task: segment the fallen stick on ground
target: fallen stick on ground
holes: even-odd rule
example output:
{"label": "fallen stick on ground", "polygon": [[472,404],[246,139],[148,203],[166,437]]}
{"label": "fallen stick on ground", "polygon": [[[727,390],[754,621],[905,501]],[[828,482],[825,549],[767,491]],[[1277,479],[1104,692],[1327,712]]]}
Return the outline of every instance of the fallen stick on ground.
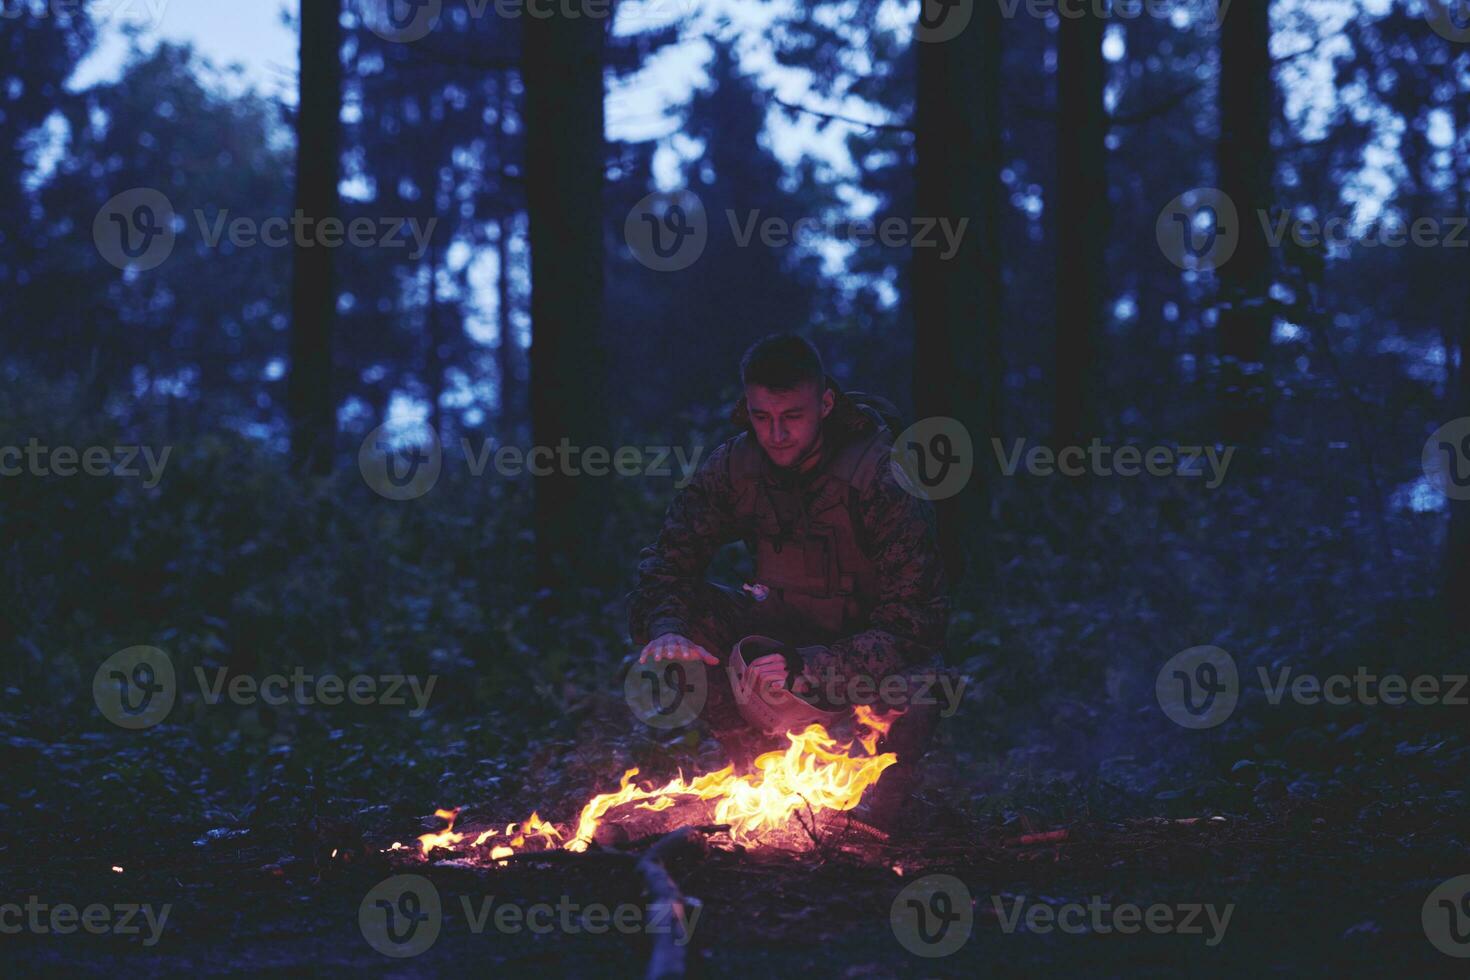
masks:
{"label": "fallen stick on ground", "polygon": [[583,852],[577,852],[558,849],[522,852],[497,858],[491,859],[495,864],[530,863],[578,863],[602,861],[621,864],[634,863],[641,857],[637,854],[618,850],[591,850]]}
{"label": "fallen stick on ground", "polygon": [[[620,850],[633,851],[648,845],[652,845],[666,838],[669,834],[649,834],[618,846]],[[691,830],[704,835],[710,835],[727,832],[731,829],[731,824],[707,824],[703,825],[690,825],[679,830]]]}
{"label": "fallen stick on ground", "polygon": [[647,973],[648,980],[668,980],[685,977],[689,938],[685,909],[686,901],[666,866],[666,862],[683,855],[702,857],[705,851],[705,839],[700,829],[686,827],[662,836],[638,861],[636,867],[643,877],[650,896],[649,924],[663,923],[664,929],[651,928],[653,948]]}

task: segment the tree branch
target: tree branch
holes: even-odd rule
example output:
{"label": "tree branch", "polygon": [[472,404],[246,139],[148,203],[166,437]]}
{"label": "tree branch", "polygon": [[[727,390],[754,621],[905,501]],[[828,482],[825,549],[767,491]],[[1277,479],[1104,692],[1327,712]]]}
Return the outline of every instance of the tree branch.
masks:
{"label": "tree branch", "polygon": [[915,126],[908,124],[882,123],[864,121],[840,114],[827,112],[788,102],[772,95],[773,100],[779,105],[791,111],[810,115],[830,121],[840,122],[872,130],[911,133],[915,132]]}
{"label": "tree branch", "polygon": [[1109,124],[1114,126],[1133,125],[1169,113],[1202,87],[1203,82],[1196,82],[1172,94],[1153,106],[1126,113],[1115,113],[1110,116]]}
{"label": "tree branch", "polygon": [[[649,979],[682,978],[685,974],[689,939],[685,899],[666,867],[667,862],[682,854],[703,856],[705,849],[704,838],[699,829],[686,827],[666,835],[653,845],[637,863],[636,868],[643,878],[649,893],[649,925],[654,937],[652,954],[647,973]],[[652,928],[655,922],[666,926],[661,930]]]}

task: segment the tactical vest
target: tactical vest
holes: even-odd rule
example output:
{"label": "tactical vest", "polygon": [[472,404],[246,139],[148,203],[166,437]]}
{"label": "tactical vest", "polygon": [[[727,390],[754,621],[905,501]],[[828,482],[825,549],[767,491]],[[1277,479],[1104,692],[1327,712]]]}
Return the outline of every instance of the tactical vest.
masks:
{"label": "tactical vest", "polygon": [[862,631],[877,598],[876,569],[867,551],[866,534],[857,515],[857,500],[890,457],[892,433],[881,425],[873,433],[858,436],[837,452],[806,488],[774,477],[762,448],[748,430],[737,437],[730,452],[730,476],[735,495],[735,513],[747,546],[755,559],[755,582],[771,590],[768,600],[783,604],[834,637]]}

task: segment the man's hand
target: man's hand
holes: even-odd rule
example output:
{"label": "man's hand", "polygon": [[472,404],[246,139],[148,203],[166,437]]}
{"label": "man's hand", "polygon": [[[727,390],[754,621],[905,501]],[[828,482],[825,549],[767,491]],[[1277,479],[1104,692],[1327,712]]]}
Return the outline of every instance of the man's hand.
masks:
{"label": "man's hand", "polygon": [[747,672],[759,688],[785,689],[787,679],[787,668],[785,658],[779,654],[770,654],[751,661],[747,666]]}
{"label": "man's hand", "polygon": [[[747,665],[748,671],[760,688],[787,689],[788,670],[785,658],[780,654],[770,654],[758,658]],[[790,690],[799,696],[804,696],[810,693],[815,684],[803,674],[795,677]]]}
{"label": "man's hand", "polygon": [[639,663],[643,664],[652,661],[686,661],[701,660],[709,666],[717,666],[720,661],[706,650],[686,637],[671,633],[655,638],[646,645],[640,654]]}

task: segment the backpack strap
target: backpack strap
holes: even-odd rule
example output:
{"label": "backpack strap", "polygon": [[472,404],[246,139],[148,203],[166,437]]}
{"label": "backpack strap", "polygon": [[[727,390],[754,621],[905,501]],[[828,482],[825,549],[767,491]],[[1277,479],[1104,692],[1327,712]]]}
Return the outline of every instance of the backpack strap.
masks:
{"label": "backpack strap", "polygon": [[735,436],[731,441],[731,446],[728,456],[729,478],[738,485],[753,480],[759,476],[761,468],[763,452],[747,430]]}
{"label": "backpack strap", "polygon": [[[891,453],[892,433],[885,424],[869,434],[853,441],[843,448],[828,467],[825,486],[809,508],[811,514],[818,514],[845,500],[859,546],[865,555],[869,552],[868,541],[858,508],[860,498],[877,477],[880,467],[887,464]],[[737,494],[735,513],[748,518],[757,511],[758,488],[765,459],[764,452],[748,431],[735,436],[728,458],[729,476]]]}
{"label": "backpack strap", "polygon": [[891,457],[892,443],[892,434],[886,427],[874,433],[863,447],[847,480],[848,507],[849,517],[859,549],[867,558],[872,558],[867,529],[864,525],[860,508],[860,496],[869,489],[877,478],[881,466],[887,465]]}
{"label": "backpack strap", "polygon": [[764,454],[749,431],[744,431],[733,438],[727,458],[728,477],[735,492],[735,513],[741,517],[749,517],[756,512],[756,497]]}
{"label": "backpack strap", "polygon": [[891,436],[886,428],[879,428],[868,435],[855,440],[843,449],[829,467],[826,485],[811,506],[812,513],[820,513],[840,503],[845,503],[857,543],[864,556],[869,554],[868,541],[858,508],[859,499],[872,483],[880,466],[888,459],[891,447]]}

